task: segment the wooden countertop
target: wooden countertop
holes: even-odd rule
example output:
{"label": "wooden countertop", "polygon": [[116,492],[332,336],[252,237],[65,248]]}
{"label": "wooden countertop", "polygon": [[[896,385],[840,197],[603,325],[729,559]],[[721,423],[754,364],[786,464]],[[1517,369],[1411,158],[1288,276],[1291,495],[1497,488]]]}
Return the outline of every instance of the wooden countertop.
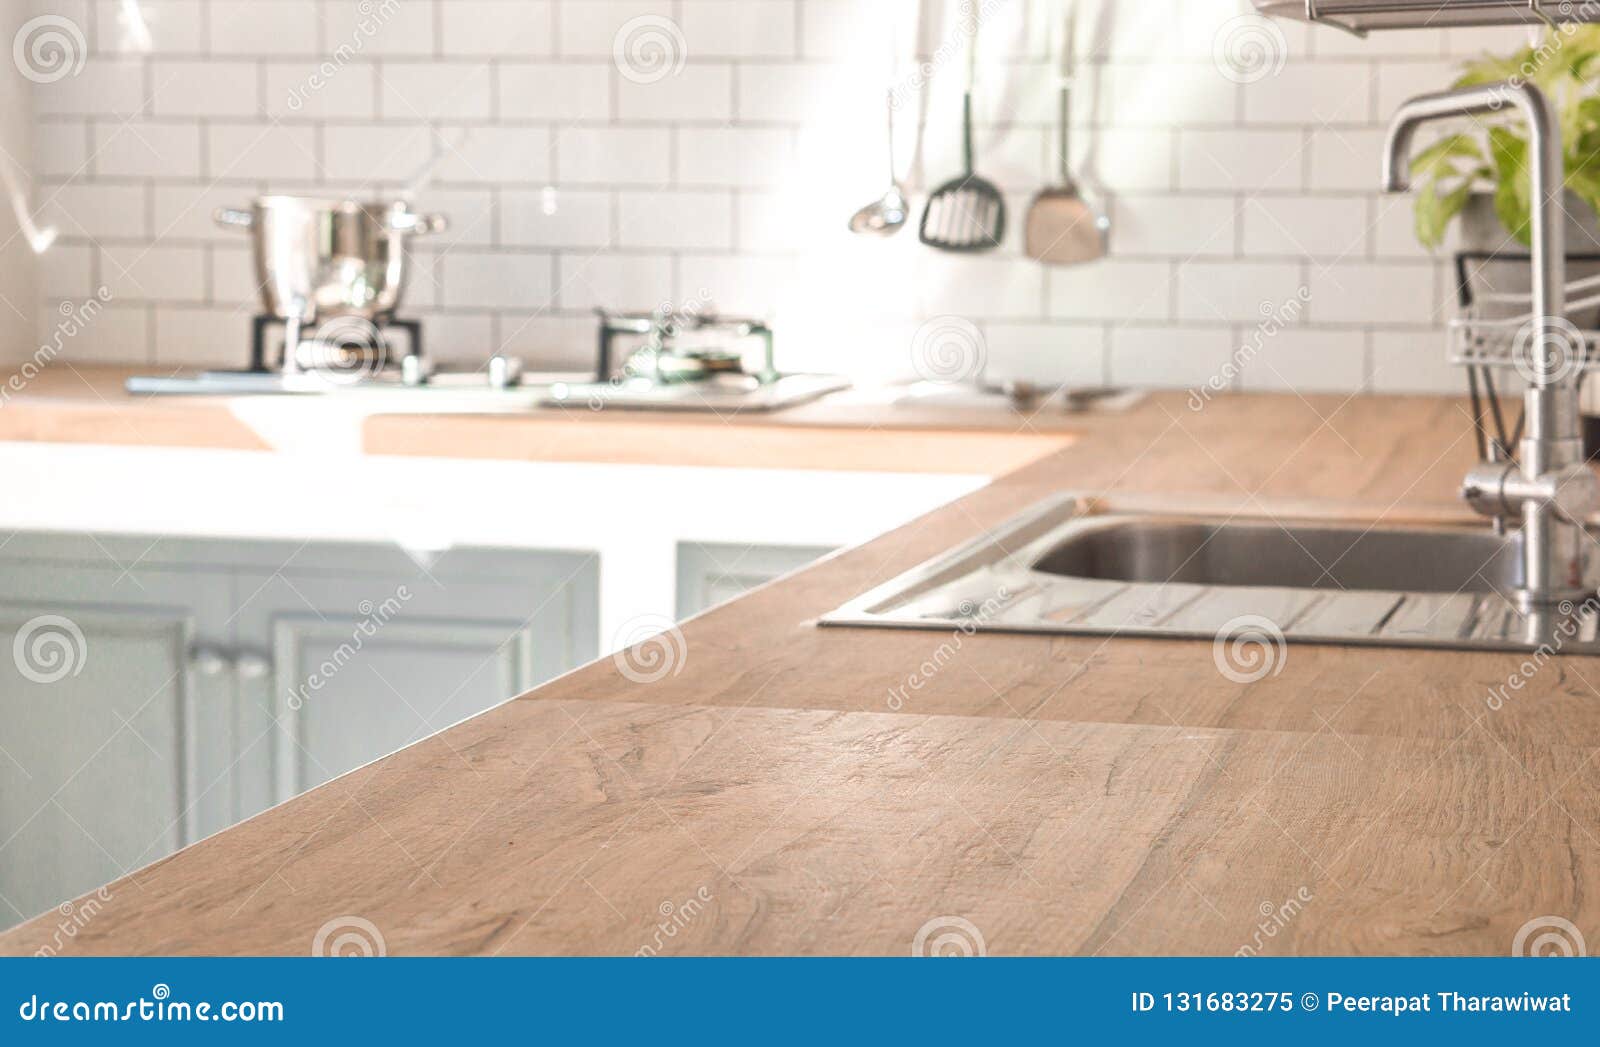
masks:
{"label": "wooden countertop", "polygon": [[[1427,953],[1504,955],[1527,920],[1560,915],[1600,942],[1600,770],[1600,661],[1553,659],[1496,711],[1485,700],[1525,661],[1521,655],[1290,646],[1279,673],[1245,685],[1219,675],[1208,642],[818,629],[813,619],[853,595],[1065,488],[1219,497],[1258,507],[1276,498],[1357,500],[1392,512],[1453,509],[1455,484],[1472,457],[1468,419],[1458,403],[1430,398],[1223,396],[1197,412],[1167,393],[1122,416],[1084,423],[1080,439],[907,526],[685,623],[674,672],[653,684],[630,682],[608,657],[122,879],[63,953],[307,953],[319,928],[346,915],[371,921],[391,953],[905,953],[929,921],[970,920],[991,953]],[[57,920],[49,914],[0,936],[0,952],[29,953],[51,939]],[[914,673],[925,683],[894,711],[887,698]]]}
{"label": "wooden countertop", "polygon": [[[292,397],[152,396],[126,393],[125,379],[149,368],[62,366],[45,369],[12,391],[0,373],[0,440],[270,451],[282,429],[272,422],[293,412],[291,431],[303,429],[302,419],[316,417],[320,432],[335,432],[348,424],[361,451],[372,454],[491,459],[762,468],[767,467],[994,475],[1006,473],[1068,444],[1085,417],[1046,406],[1022,415],[1005,407],[885,406],[849,393],[775,412],[707,413],[673,411],[591,411],[584,405],[497,415],[405,411],[359,398]],[[319,436],[318,453],[326,453],[329,442]]]}

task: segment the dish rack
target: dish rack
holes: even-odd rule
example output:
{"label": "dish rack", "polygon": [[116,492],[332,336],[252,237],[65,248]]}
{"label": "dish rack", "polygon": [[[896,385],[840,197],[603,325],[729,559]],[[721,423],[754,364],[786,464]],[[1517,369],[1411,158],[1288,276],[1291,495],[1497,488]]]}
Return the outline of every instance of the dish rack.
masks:
{"label": "dish rack", "polygon": [[[1506,262],[1519,272],[1526,264],[1526,256],[1479,252],[1458,252],[1455,259],[1459,316],[1447,324],[1446,345],[1448,362],[1467,369],[1470,404],[1480,456],[1487,461],[1515,461],[1525,422],[1520,408],[1509,428],[1497,385],[1496,372],[1513,371],[1517,380],[1528,381],[1532,376],[1530,342],[1536,331],[1529,292],[1474,289],[1471,278],[1491,262]],[[1600,271],[1565,283],[1565,316],[1579,315],[1586,325],[1568,323],[1555,335],[1566,342],[1565,355],[1558,363],[1562,373],[1586,381],[1588,373],[1600,368]],[[1600,265],[1600,254],[1570,254],[1567,262],[1592,269]]]}

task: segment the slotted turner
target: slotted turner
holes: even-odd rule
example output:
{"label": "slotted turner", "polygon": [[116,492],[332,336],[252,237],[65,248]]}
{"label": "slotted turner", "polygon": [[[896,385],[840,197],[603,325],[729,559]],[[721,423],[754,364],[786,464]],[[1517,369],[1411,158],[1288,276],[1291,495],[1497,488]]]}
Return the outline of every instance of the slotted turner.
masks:
{"label": "slotted turner", "polygon": [[995,185],[975,173],[972,124],[972,97],[975,80],[979,21],[976,2],[964,5],[968,33],[968,56],[962,116],[964,173],[934,189],[927,200],[919,227],[919,238],[925,244],[946,251],[975,252],[993,249],[1002,241],[1005,227],[1005,206],[1003,198]]}

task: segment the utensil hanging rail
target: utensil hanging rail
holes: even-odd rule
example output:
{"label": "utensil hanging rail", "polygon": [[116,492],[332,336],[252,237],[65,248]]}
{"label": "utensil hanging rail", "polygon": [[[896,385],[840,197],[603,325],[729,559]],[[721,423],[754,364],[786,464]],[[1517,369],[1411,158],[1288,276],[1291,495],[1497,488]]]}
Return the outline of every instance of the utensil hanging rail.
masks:
{"label": "utensil hanging rail", "polygon": [[1358,35],[1365,35],[1369,30],[1489,26],[1493,25],[1582,23],[1600,21],[1600,4],[1569,0],[1255,0],[1255,6],[1264,15],[1331,25]]}

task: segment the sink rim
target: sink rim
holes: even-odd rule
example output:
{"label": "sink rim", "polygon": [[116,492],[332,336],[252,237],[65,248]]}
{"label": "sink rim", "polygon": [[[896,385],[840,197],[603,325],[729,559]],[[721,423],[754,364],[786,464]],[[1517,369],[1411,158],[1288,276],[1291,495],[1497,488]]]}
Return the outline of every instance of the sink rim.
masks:
{"label": "sink rim", "polygon": [[[1356,527],[1408,532],[1461,531],[1492,533],[1482,519],[1461,510],[1446,513],[1424,508],[1395,517],[1391,508],[1287,500],[1240,509],[1239,504],[1191,499],[1175,508],[1172,498],[1136,494],[1066,491],[1038,501],[999,524],[861,593],[818,619],[819,626],[856,626],[1068,635],[1220,639],[1218,628],[1196,624],[1192,608],[1226,601],[1268,603],[1299,597],[1305,602],[1282,630],[1280,639],[1323,644],[1476,650],[1532,650],[1553,642],[1570,653],[1600,654],[1600,598],[1529,612],[1500,590],[1465,592],[1373,589],[1353,590],[1113,581],[1048,574],[1033,568],[1041,551],[1062,544],[1062,531],[1073,523],[1109,517],[1222,518],[1248,522]],[[1095,623],[1094,616],[1122,596],[1162,598],[1191,595],[1192,599],[1149,620]],[[1080,600],[1087,609],[1068,619],[1032,613],[1063,596]],[[1418,632],[1404,632],[1428,608],[1435,608]],[[947,603],[938,613],[918,613],[941,598]],[[1372,618],[1371,631],[1360,631],[1361,614]],[[1445,623],[1428,630],[1446,608]],[[1091,605],[1095,587],[1105,598]],[[971,595],[952,607],[949,598]]]}

